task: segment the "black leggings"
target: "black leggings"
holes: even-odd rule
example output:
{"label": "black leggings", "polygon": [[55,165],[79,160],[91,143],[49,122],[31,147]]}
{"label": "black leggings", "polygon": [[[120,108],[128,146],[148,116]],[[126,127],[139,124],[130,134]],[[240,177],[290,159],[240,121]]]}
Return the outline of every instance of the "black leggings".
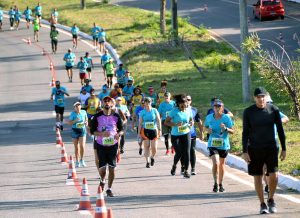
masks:
{"label": "black leggings", "polygon": [[8,19],[10,20],[10,26],[13,27],[14,25],[15,19],[13,18]]}
{"label": "black leggings", "polygon": [[196,153],[195,149],[196,143],[196,137],[192,137],[191,140],[191,145],[190,154],[190,158],[191,168],[193,169],[195,168],[196,160]]}
{"label": "black leggings", "polygon": [[171,140],[173,147],[174,145],[175,153],[174,160],[173,164],[176,166],[179,160],[182,160],[183,165],[185,170],[188,170],[190,159],[191,141],[191,137],[189,132],[188,134],[186,134],[178,136],[171,135]]}
{"label": "black leggings", "polygon": [[52,51],[56,51],[57,49],[58,40],[54,39],[51,39]]}
{"label": "black leggings", "polygon": [[164,136],[165,142],[166,150],[169,150],[169,134],[165,134]]}
{"label": "black leggings", "polygon": [[[191,168],[194,169],[195,169],[196,159],[196,152],[195,148],[196,144],[196,137],[191,137],[191,141],[190,156],[190,160]],[[181,165],[181,167],[184,168],[184,159],[182,158],[180,159]]]}
{"label": "black leggings", "polygon": [[124,149],[125,139],[125,134],[124,136],[125,132],[122,136],[121,134],[120,145],[120,149],[123,150]]}

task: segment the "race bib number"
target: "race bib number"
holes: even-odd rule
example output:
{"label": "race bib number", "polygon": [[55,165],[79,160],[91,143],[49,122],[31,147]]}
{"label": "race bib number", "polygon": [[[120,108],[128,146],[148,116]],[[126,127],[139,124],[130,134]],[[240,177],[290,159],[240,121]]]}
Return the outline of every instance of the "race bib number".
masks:
{"label": "race bib number", "polygon": [[178,132],[181,133],[188,133],[189,131],[189,126],[187,125],[183,125],[185,126],[178,126]]}
{"label": "race bib number", "polygon": [[62,104],[63,103],[63,99],[57,99],[58,104]]}
{"label": "race bib number", "polygon": [[76,128],[84,128],[85,124],[83,122],[81,123],[76,123]]}
{"label": "race bib number", "polygon": [[146,122],[145,124],[145,128],[148,129],[154,129],[155,127],[154,122]]}
{"label": "race bib number", "polygon": [[212,138],[212,146],[215,147],[222,147],[223,145],[223,139],[221,138]]}
{"label": "race bib number", "polygon": [[114,145],[114,138],[112,137],[105,137],[101,140],[103,141],[103,145]]}

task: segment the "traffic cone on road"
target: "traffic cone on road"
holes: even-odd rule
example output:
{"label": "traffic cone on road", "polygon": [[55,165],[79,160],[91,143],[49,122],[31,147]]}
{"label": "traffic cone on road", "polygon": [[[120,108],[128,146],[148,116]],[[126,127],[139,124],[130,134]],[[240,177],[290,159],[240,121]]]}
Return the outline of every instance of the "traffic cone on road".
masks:
{"label": "traffic cone on road", "polygon": [[52,71],[54,69],[53,64],[51,61],[50,64],[49,69]]}
{"label": "traffic cone on road", "polygon": [[86,178],[83,178],[83,180],[81,192],[80,201],[78,210],[90,210],[91,208],[91,204],[89,196],[90,196],[88,189],[87,181]]}
{"label": "traffic cone on road", "polygon": [[68,161],[67,152],[66,154],[64,143],[62,143],[61,148],[61,163],[68,163]]}
{"label": "traffic cone on road", "polygon": [[109,208],[107,210],[107,218],[113,218],[113,215],[112,210],[113,209]]}
{"label": "traffic cone on road", "polygon": [[62,145],[63,144],[61,135],[60,130],[59,128],[56,128],[56,145],[57,147],[61,147]]}
{"label": "traffic cone on road", "polygon": [[97,198],[95,212],[95,218],[107,218],[107,209],[105,203],[103,191],[100,185],[98,187]]}
{"label": "traffic cone on road", "polygon": [[53,76],[52,79],[50,83],[50,86],[53,87],[55,86],[55,81]]}
{"label": "traffic cone on road", "polygon": [[27,42],[27,44],[31,45],[31,41],[30,37],[28,37]]}
{"label": "traffic cone on road", "polygon": [[76,179],[77,179],[77,176],[74,162],[72,156],[73,155],[70,155],[69,162],[69,168],[67,180]]}

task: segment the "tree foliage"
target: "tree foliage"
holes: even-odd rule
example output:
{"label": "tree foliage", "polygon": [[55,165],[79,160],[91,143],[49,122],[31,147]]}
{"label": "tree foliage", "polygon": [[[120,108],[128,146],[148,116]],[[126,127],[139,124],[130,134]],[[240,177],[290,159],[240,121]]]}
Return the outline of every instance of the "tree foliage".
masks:
{"label": "tree foliage", "polygon": [[[254,62],[258,69],[259,73],[265,80],[268,83],[278,91],[278,93],[288,96],[293,102],[292,110],[300,121],[300,104],[299,100],[300,94],[300,61],[292,61],[286,51],[283,45],[281,45],[274,41],[266,39],[260,39],[257,34],[254,33],[247,38],[243,44],[243,48],[252,55]],[[261,41],[267,41],[273,44],[276,48],[280,50],[280,53],[274,49],[270,50],[262,49],[261,46]]]}

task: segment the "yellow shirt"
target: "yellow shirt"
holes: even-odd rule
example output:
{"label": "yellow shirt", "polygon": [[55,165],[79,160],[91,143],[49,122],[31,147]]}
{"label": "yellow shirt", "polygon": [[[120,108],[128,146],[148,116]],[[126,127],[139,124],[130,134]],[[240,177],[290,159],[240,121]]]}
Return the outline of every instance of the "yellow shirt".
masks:
{"label": "yellow shirt", "polygon": [[141,105],[141,100],[142,102],[143,96],[142,95],[138,95],[137,97],[135,94],[132,98],[133,107],[133,111],[135,111],[136,107]]}
{"label": "yellow shirt", "polygon": [[89,98],[88,100],[87,113],[92,115],[96,114],[98,109],[100,105],[100,102],[99,98],[95,97],[97,98]]}

